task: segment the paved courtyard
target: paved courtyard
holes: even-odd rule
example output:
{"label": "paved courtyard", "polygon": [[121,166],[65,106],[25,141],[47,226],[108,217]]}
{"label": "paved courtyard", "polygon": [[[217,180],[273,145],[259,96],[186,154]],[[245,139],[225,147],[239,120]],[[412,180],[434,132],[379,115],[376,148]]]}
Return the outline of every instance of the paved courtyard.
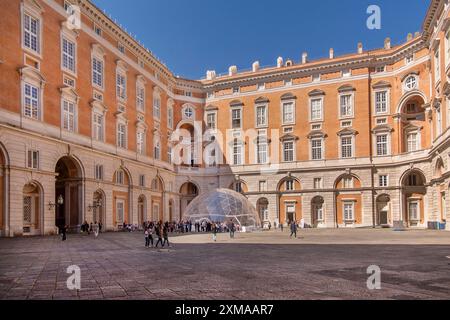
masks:
{"label": "paved courtyard", "polygon": [[[144,249],[142,233],[103,233],[96,241],[93,236],[69,235],[67,242],[61,242],[59,237],[0,239],[0,299],[206,299],[420,299],[450,299],[450,232],[414,231],[399,232],[378,230],[308,230],[300,232],[299,239],[290,239],[287,232],[261,232],[250,234],[238,234],[233,241],[225,234],[220,234],[217,243],[213,243],[210,235],[190,235],[171,238],[174,245],[170,250]],[[66,285],[67,275],[66,270],[69,265],[78,265],[81,269],[81,291],[69,291]],[[382,269],[381,290],[367,290],[367,268],[371,265],[377,265]]]}

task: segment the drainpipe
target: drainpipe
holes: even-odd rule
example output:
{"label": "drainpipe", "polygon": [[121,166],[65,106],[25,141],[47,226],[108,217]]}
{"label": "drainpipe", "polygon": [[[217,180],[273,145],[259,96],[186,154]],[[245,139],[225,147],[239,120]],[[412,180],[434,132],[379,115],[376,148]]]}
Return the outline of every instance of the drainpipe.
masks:
{"label": "drainpipe", "polygon": [[370,120],[369,127],[369,151],[371,167],[371,191],[372,197],[371,201],[372,205],[372,218],[373,228],[376,228],[376,212],[375,195],[376,197],[375,188],[375,181],[374,177],[375,173],[375,167],[373,161],[373,144],[372,125],[373,127],[372,120],[373,122],[372,115],[372,93],[371,86],[372,82],[371,73],[371,69],[369,66],[368,73],[369,71],[368,80],[368,86],[369,100],[368,98],[369,104],[369,122]]}

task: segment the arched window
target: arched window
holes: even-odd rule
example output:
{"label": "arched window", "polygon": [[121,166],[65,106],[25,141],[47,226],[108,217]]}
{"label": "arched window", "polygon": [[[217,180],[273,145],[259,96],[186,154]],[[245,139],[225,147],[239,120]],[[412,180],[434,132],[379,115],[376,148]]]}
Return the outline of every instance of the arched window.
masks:
{"label": "arched window", "polygon": [[416,89],[418,86],[418,81],[416,76],[412,75],[407,77],[404,83],[405,89],[406,90],[408,91]]}

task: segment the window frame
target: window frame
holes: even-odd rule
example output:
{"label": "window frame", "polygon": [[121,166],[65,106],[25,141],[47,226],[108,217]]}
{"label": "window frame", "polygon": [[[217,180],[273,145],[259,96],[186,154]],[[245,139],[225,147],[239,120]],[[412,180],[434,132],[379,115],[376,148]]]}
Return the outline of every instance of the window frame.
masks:
{"label": "window frame", "polygon": [[[324,118],[324,97],[322,96],[315,96],[309,98],[309,118],[310,122],[322,122]],[[315,101],[320,101],[320,118],[313,118],[314,111],[313,110],[313,102],[317,102]]]}
{"label": "window frame", "polygon": [[[295,99],[289,99],[287,100],[282,100],[281,103],[281,111],[282,125],[295,125],[296,121],[296,103]],[[285,108],[287,105],[291,105],[292,107],[292,115],[292,119],[291,121],[287,120],[286,113],[287,115]]]}

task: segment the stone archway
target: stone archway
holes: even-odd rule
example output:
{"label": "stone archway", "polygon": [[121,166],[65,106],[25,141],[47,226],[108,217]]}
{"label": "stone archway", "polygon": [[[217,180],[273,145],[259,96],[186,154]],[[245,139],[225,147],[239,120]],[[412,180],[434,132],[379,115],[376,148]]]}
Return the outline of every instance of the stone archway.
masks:
{"label": "stone archway", "polygon": [[195,183],[191,182],[185,182],[181,187],[179,192],[181,196],[180,201],[180,216],[182,217],[185,210],[192,201],[200,194],[198,186]]}
{"label": "stone archway", "polygon": [[24,186],[23,191],[23,235],[42,235],[44,230],[43,221],[43,201],[42,196],[43,194],[41,186],[36,182],[32,181]]}
{"label": "stone archway", "polygon": [[420,170],[414,169],[404,174],[401,180],[402,204],[401,220],[409,227],[416,227],[424,224],[426,219],[425,214],[425,205],[424,201],[427,193],[426,188],[426,182],[425,175]]}
{"label": "stone archway", "polygon": [[260,198],[257,202],[256,208],[259,215],[260,220],[262,224],[262,228],[266,229],[267,227],[268,229],[269,221],[269,212],[268,210],[269,202],[267,198]]}
{"label": "stone archway", "polygon": [[325,222],[324,208],[324,204],[325,202],[322,196],[317,196],[312,199],[311,204],[311,217],[312,225],[316,228],[318,227]]}
{"label": "stone archway", "polygon": [[390,206],[390,202],[391,200],[389,195],[384,194],[379,196],[378,196],[376,200],[376,223],[378,226],[387,227],[391,225],[392,225],[393,221],[392,220],[392,216]]}
{"label": "stone archway", "polygon": [[79,163],[72,157],[64,156],[56,163],[55,171],[57,175],[55,185],[55,202],[56,206],[55,225],[59,227],[66,225],[70,227],[75,227],[79,225],[83,222],[83,178],[82,169]]}

